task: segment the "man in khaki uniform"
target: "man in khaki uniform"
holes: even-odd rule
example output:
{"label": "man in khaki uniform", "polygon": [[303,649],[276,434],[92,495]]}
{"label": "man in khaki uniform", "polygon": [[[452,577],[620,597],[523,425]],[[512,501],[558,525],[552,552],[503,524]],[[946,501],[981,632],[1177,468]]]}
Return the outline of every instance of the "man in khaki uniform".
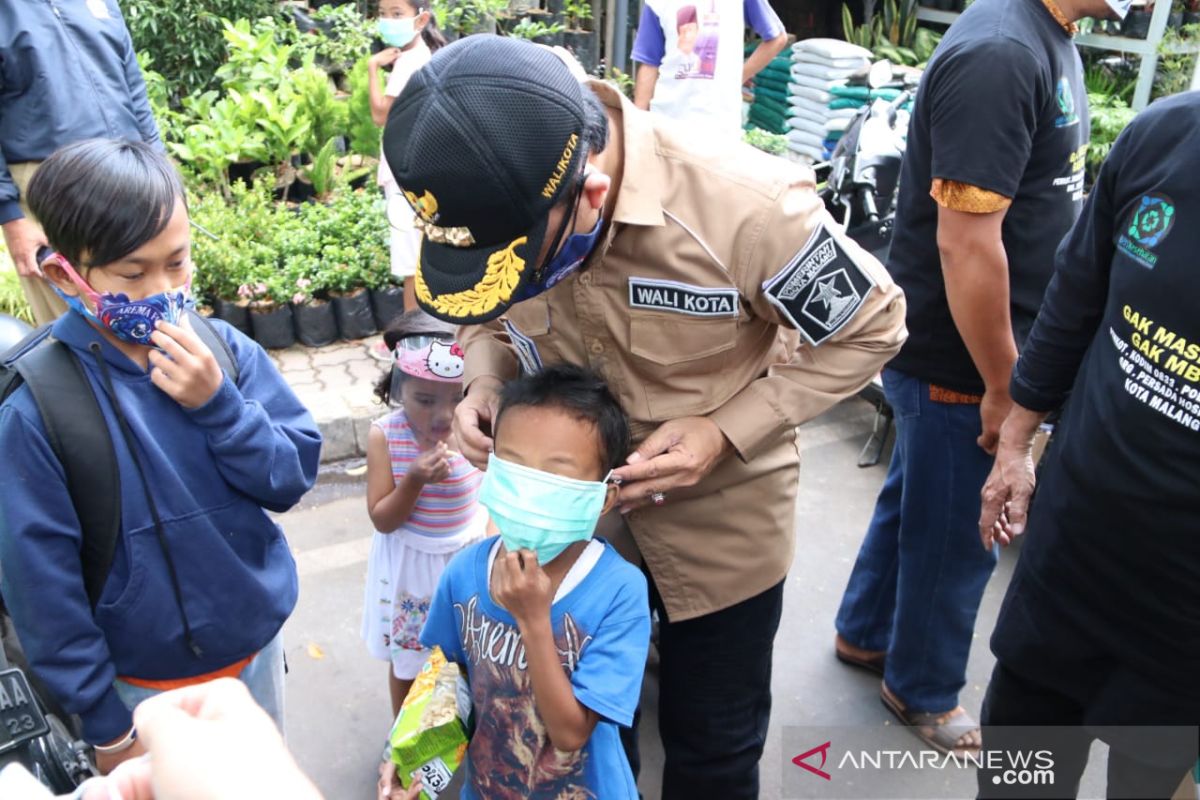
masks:
{"label": "man in khaki uniform", "polygon": [[503,380],[562,361],[590,367],[604,376],[631,418],[637,448],[620,471],[622,513],[651,580],[651,597],[662,617],[660,723],[666,758],[663,798],[754,798],[769,714],[772,646],[782,607],[782,586],[794,553],[794,508],[799,466],[795,427],[862,388],[905,339],[903,296],[880,265],[832,227],[815,192],[812,172],[741,145],[708,148],[639,110],[604,82],[580,85],[554,53],[513,40],[473,37],[441,50],[395,102],[384,137],[386,157],[426,231],[415,282],[418,302],[434,316],[463,324],[467,395],[455,419],[459,446],[471,461],[484,466],[491,441],[487,434]]}

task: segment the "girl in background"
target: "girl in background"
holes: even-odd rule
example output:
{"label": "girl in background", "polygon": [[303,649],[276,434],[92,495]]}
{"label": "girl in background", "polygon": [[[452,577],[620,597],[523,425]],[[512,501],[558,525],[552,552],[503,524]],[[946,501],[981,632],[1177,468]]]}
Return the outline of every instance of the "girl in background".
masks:
{"label": "girl in background", "polygon": [[[385,124],[394,99],[402,92],[410,77],[430,60],[432,53],[447,43],[438,28],[430,8],[430,0],[381,0],[379,4],[378,35],[388,47],[369,59],[369,85],[372,116],[378,126]],[[377,182],[384,190],[387,201],[387,212],[391,228],[391,273],[404,281],[404,309],[409,311],[417,308],[411,277],[415,274],[420,235],[414,224],[415,215],[396,183],[385,158],[381,155]],[[387,360],[389,355],[381,350],[372,354]],[[383,69],[390,66],[392,70],[384,83]]]}
{"label": "girl in background", "polygon": [[418,310],[403,314],[383,336],[394,357],[393,366],[377,385],[377,396],[396,410],[372,424],[368,442],[367,498],[369,515],[376,530],[369,560],[362,633],[371,655],[389,662],[389,686],[394,717],[428,654],[418,640],[443,568],[457,552],[484,534],[487,517],[475,500],[482,474],[448,446],[454,410],[462,398],[463,356],[448,327]]}

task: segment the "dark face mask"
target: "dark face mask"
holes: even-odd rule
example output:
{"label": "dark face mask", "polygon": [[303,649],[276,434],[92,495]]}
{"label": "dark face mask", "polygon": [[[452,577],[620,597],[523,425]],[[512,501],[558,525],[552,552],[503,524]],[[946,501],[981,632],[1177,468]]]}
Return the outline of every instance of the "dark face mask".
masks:
{"label": "dark face mask", "polygon": [[[567,277],[578,270],[594,250],[599,240],[603,219],[601,215],[592,230],[586,233],[572,233],[549,260],[522,289],[513,300],[517,302],[529,299],[547,291]],[[573,223],[583,192],[583,177],[581,177],[579,189],[569,212],[564,221],[556,240],[560,239],[563,231],[568,223]]]}

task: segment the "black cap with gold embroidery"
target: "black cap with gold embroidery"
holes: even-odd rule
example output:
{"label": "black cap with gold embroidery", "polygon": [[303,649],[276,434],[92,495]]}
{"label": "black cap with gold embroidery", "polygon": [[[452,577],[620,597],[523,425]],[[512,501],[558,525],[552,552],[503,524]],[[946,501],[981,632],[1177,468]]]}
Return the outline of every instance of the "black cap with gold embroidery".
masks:
{"label": "black cap with gold embroidery", "polygon": [[468,37],[439,50],[425,67],[416,72],[391,107],[383,138],[383,150],[396,180],[417,215],[417,225],[424,233],[415,279],[417,301],[429,314],[449,322],[474,325],[500,316],[517,298],[540,265],[536,261],[547,233],[548,214],[580,169],[584,157],[585,89],[553,51],[521,40],[481,35]]}

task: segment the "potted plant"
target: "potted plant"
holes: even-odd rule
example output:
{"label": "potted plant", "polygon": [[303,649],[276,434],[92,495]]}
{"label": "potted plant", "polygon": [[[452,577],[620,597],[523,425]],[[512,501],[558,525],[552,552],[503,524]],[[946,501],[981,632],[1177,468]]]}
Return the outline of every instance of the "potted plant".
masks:
{"label": "potted plant", "polygon": [[1183,17],[1183,22],[1184,26],[1200,25],[1200,0],[1191,0],[1187,4]]}
{"label": "potted plant", "polygon": [[274,274],[252,284],[247,284],[239,288],[239,292],[250,299],[250,319],[253,338],[263,347],[269,349],[279,349],[289,347],[295,343],[295,335],[292,308],[289,304],[290,297],[285,293],[291,288],[280,275]]}
{"label": "potted plant", "polygon": [[599,36],[591,29],[593,18],[592,0],[565,0],[563,11],[566,28],[563,37],[563,45],[575,55],[589,75],[596,69],[599,59]]}
{"label": "potted plant", "polygon": [[338,337],[338,330],[333,305],[329,302],[316,296],[315,292],[319,290],[313,278],[306,275],[307,270],[303,267],[309,262],[301,262],[298,269],[292,273],[294,277],[293,284],[295,291],[291,299],[294,326],[297,340],[302,344],[311,347],[321,347],[333,343]]}
{"label": "potted plant", "polygon": [[1178,30],[1182,28],[1184,24],[1184,15],[1187,10],[1187,6],[1184,0],[1173,0],[1171,8],[1171,12],[1168,18],[1168,27]]}
{"label": "potted plant", "polygon": [[562,34],[566,28],[562,23],[550,23],[534,20],[530,15],[522,18],[508,30],[508,36],[525,39],[536,43],[554,46],[562,43]]}
{"label": "potted plant", "polygon": [[404,311],[404,296],[403,285],[391,275],[390,264],[382,258],[379,263],[371,265],[368,269],[367,279],[372,309],[377,326],[381,330],[386,330]]}
{"label": "potted plant", "polygon": [[1140,6],[1134,5],[1120,24],[1122,35],[1129,38],[1144,39],[1148,36],[1153,6]]}

